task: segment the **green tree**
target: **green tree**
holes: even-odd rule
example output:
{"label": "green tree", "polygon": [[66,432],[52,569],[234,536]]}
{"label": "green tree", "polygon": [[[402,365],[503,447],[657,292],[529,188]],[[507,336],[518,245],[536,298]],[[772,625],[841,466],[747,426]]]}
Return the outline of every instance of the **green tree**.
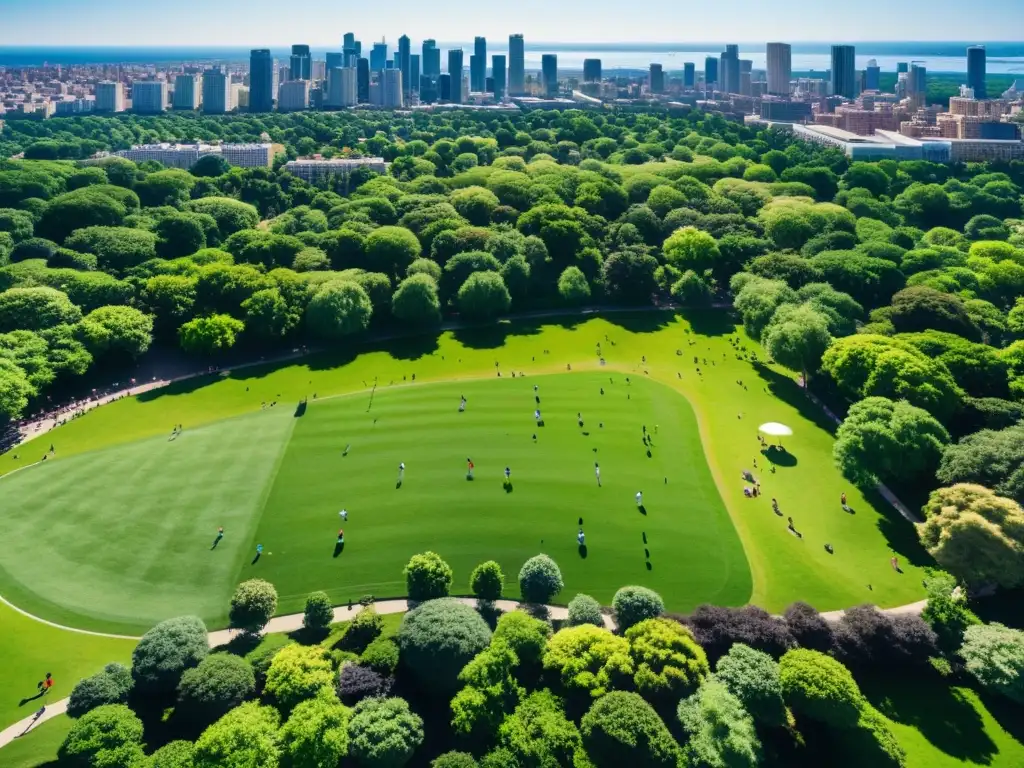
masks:
{"label": "green tree", "polygon": [[112,226],[93,226],[75,231],[64,241],[66,247],[79,252],[94,254],[97,258],[99,267],[108,272],[119,273],[157,257],[157,234],[143,230]]}
{"label": "green tree", "polygon": [[679,703],[677,713],[681,725],[689,738],[683,749],[683,753],[688,764],[696,766],[719,766],[723,768],[755,767],[761,763],[762,757],[761,743],[756,731],[753,719],[740,702],[722,683],[714,680],[708,682],[698,691]]}
{"label": "green tree", "polygon": [[97,707],[108,704],[125,704],[132,689],[133,683],[130,670],[118,663],[111,663],[106,665],[101,672],[78,681],[75,685],[68,700],[67,713],[71,718],[78,718]]}
{"label": "green tree", "polygon": [[999,430],[985,429],[967,436],[957,443],[946,448],[936,474],[939,481],[946,485],[965,483],[985,486],[1001,496],[1012,498],[1020,504],[1024,499],[1024,425],[1015,424]]}
{"label": "green tree", "polygon": [[179,705],[187,715],[200,717],[210,722],[222,716],[252,695],[256,684],[255,675],[250,663],[241,657],[226,653],[216,653],[208,656],[197,666],[186,670],[182,676],[178,688]]}
{"label": "green tree", "polygon": [[[94,226],[113,227],[119,226],[129,211],[129,206],[107,193],[106,188],[90,187],[60,195],[47,203],[42,215],[35,228],[36,234],[60,243],[74,231]],[[136,196],[134,208],[138,209],[138,200]]]}
{"label": "green tree", "polygon": [[29,382],[24,370],[7,358],[0,356],[0,417],[13,420],[19,418],[27,407],[29,397],[35,394],[35,389]]}
{"label": "green tree", "polygon": [[139,692],[152,695],[168,694],[176,691],[182,675],[187,670],[199,665],[209,652],[206,626],[198,617],[184,616],[163,621],[152,628],[141,638],[132,655],[132,677]]}
{"label": "green tree", "polygon": [[784,304],[797,303],[797,294],[782,281],[754,278],[745,280],[737,294],[734,288],[734,305],[742,317],[745,330],[753,337],[759,339],[778,308]]}
{"label": "green tree", "polygon": [[699,230],[694,227],[685,227],[677,230],[664,241],[663,248],[663,253],[667,262],[682,270],[690,269],[699,272],[715,267],[721,255],[715,238],[706,232]]}
{"label": "green tree", "polygon": [[464,736],[479,735],[485,738],[494,733],[501,724],[507,714],[513,710],[525,694],[525,690],[515,680],[514,672],[519,663],[519,657],[505,641],[495,639],[490,645],[468,662],[459,675],[459,681],[465,685],[451,701],[452,727],[455,732]]}
{"label": "green tree", "polygon": [[[521,701],[513,713],[504,719],[498,731],[499,744],[510,753],[517,766],[556,766],[571,765],[580,768],[586,768],[590,763],[583,749],[582,738],[578,728],[566,715],[561,701],[548,690],[544,689],[530,694]],[[510,760],[503,765],[512,765]]]}
{"label": "green tree", "polygon": [[251,579],[241,583],[237,586],[230,603],[229,620],[232,627],[255,633],[261,632],[276,611],[278,600],[277,592],[273,585],[263,579]]}
{"label": "green tree", "polygon": [[603,696],[594,703],[582,719],[580,728],[584,745],[593,763],[599,768],[628,765],[646,768],[675,768],[681,761],[680,749],[665,724],[652,707],[636,693],[617,691]]}
{"label": "green tree", "polygon": [[703,650],[696,642],[691,631],[677,622],[661,618],[649,618],[631,626],[624,632],[629,644],[629,650],[635,670],[634,683],[638,692],[650,701],[661,704],[669,704],[697,690],[709,673],[707,658]]}
{"label": "green tree", "polygon": [[245,330],[252,333],[261,339],[274,340],[283,338],[296,328],[300,321],[300,315],[295,308],[289,306],[278,288],[268,288],[256,292],[250,297],[242,302],[241,307],[245,314]]}
{"label": "green tree", "polygon": [[418,272],[411,275],[400,283],[392,298],[391,310],[395,317],[415,327],[436,325],[441,319],[440,303],[435,278],[423,272]]}
{"label": "green tree", "polygon": [[69,765],[86,767],[123,766],[129,767],[140,765],[144,759],[143,746],[143,724],[131,709],[122,704],[107,704],[96,708],[85,714],[74,723],[58,751],[59,760]]}
{"label": "green tree", "polygon": [[154,317],[154,326],[160,332],[166,333],[191,319],[197,296],[195,279],[184,275],[157,275],[146,280],[141,291],[141,301]]}
{"label": "green tree", "polygon": [[967,628],[964,634],[964,643],[959,652],[968,670],[985,687],[1018,703],[1024,703],[1024,631],[1013,629],[997,623],[986,625],[975,625]]}
{"label": "green tree", "polygon": [[455,691],[458,674],[469,661],[490,643],[491,633],[484,619],[471,607],[450,598],[427,600],[403,617],[398,636],[402,664],[420,685],[444,692]]}
{"label": "green tree", "polygon": [[836,728],[852,728],[856,726],[866,703],[849,670],[839,662],[819,652],[805,649],[796,649],[787,652],[779,661],[780,680],[784,699],[798,716],[802,715]]}
{"label": "green tree", "polygon": [[196,213],[207,214],[213,217],[216,222],[221,239],[226,239],[231,235],[238,231],[255,228],[259,223],[260,218],[258,210],[253,206],[235,199],[223,197],[206,197],[188,202],[188,208]]}
{"label": "green tree", "polygon": [[642,586],[627,586],[619,589],[614,596],[612,605],[619,628],[624,631],[642,621],[659,616],[664,612],[664,603],[661,597],[657,592]]}
{"label": "green tree", "polygon": [[179,339],[182,347],[185,351],[196,354],[209,355],[219,351],[231,348],[234,344],[238,334],[244,330],[244,323],[226,314],[216,314],[197,318],[182,325],[179,329]]}
{"label": "green tree", "polygon": [[754,649],[742,643],[735,643],[726,655],[719,659],[715,669],[714,678],[724,684],[731,694],[735,696],[756,721],[770,727],[780,727],[786,723],[786,713],[782,693],[778,663],[768,654]]}
{"label": "green tree", "polygon": [[146,768],[194,768],[194,743],[183,740],[175,740],[164,745],[149,756],[145,764]]}
{"label": "green tree", "polygon": [[457,303],[461,314],[469,320],[485,320],[492,319],[508,312],[511,302],[511,297],[499,272],[486,271],[471,274],[458,290]]}
{"label": "green tree", "polygon": [[104,354],[118,354],[137,358],[148,350],[153,338],[153,318],[137,309],[126,306],[106,306],[94,310],[84,317],[79,327],[83,341],[92,354],[98,357]]}
{"label": "green tree", "polygon": [[[206,233],[199,215],[191,213],[174,213],[162,217],[157,223],[154,231],[157,236],[156,250],[159,257],[167,259],[173,259],[194,253],[207,246]],[[212,222],[215,229],[217,223]]]}
{"label": "green tree", "polygon": [[600,603],[591,596],[584,594],[578,594],[568,603],[568,611],[567,626],[576,626],[588,624],[604,628],[604,618]]}
{"label": "green tree", "polygon": [[492,601],[500,599],[502,594],[504,582],[504,575],[499,564],[495,561],[491,560],[479,564],[471,573],[470,584],[473,594],[480,599]]}
{"label": "green tree", "polygon": [[347,755],[349,746],[348,727],[351,712],[337,700],[331,692],[298,704],[282,727],[279,738],[282,768],[336,768],[340,760]]}
{"label": "green tree", "polygon": [[582,270],[575,266],[569,266],[563,271],[558,280],[558,291],[564,303],[573,306],[585,304],[590,298],[591,293],[589,284]]}
{"label": "green tree", "polygon": [[275,655],[268,669],[264,691],[275,701],[282,712],[289,712],[300,702],[318,695],[322,691],[333,691],[334,677],[331,661],[325,650],[318,646],[305,646],[294,643],[284,647]]}
{"label": "green tree", "polygon": [[539,665],[548,640],[551,635],[551,626],[546,622],[532,617],[521,609],[501,614],[493,635],[494,642],[505,642],[518,658],[519,662],[525,665]]}
{"label": "green tree", "polygon": [[453,579],[452,569],[440,556],[432,551],[414,555],[410,560],[403,571],[406,581],[406,588],[409,599],[417,601],[428,600],[448,596]]}
{"label": "green tree", "polygon": [[317,591],[310,594],[307,598],[304,611],[303,626],[307,629],[317,631],[327,630],[333,622],[334,618],[333,606],[330,599],[324,591]]}
{"label": "green tree", "polygon": [[412,262],[420,256],[421,250],[419,241],[411,231],[402,227],[384,226],[373,231],[365,241],[365,256],[369,270],[385,273],[393,278],[400,278]]}
{"label": "green tree", "polygon": [[764,331],[762,339],[765,349],[773,359],[789,369],[801,373],[806,381],[810,374],[820,367],[822,357],[832,341],[827,317],[809,304],[799,305],[782,305],[776,310]]}
{"label": "green tree", "polygon": [[420,717],[410,711],[408,704],[401,698],[370,698],[359,702],[354,709],[348,725],[349,753],[359,764],[371,768],[398,768],[408,763],[415,751],[422,743],[424,738],[423,723]]}
{"label": "green tree", "polygon": [[0,292],[0,334],[19,329],[35,331],[50,328],[62,324],[75,324],[82,318],[81,310],[71,302],[65,293],[49,287],[16,287]]}
{"label": "green tree", "polygon": [[968,608],[966,592],[957,588],[956,579],[950,574],[940,571],[929,574],[925,584],[928,597],[926,605],[921,615],[936,634],[940,650],[951,656],[958,652],[963,643],[963,634],[969,626],[981,623],[980,619]]}
{"label": "green tree", "polygon": [[142,205],[147,207],[170,206],[178,206],[187,202],[191,191],[196,182],[195,178],[186,171],[178,169],[168,169],[147,174],[142,180],[136,183],[134,190],[137,194]]}
{"label": "green tree", "polygon": [[583,694],[595,698],[602,696],[610,690],[631,685],[635,669],[629,653],[629,642],[625,639],[611,634],[608,630],[588,624],[562,629],[549,640],[543,659],[544,669],[558,678],[567,691]]}
{"label": "green tree", "polygon": [[281,750],[278,744],[280,717],[277,711],[270,707],[260,705],[256,702],[247,702],[232,710],[207,728],[196,741],[194,755],[194,768],[221,768],[226,765],[241,768],[276,768],[280,765]]}
{"label": "green tree", "polygon": [[526,561],[520,571],[518,579],[523,599],[530,603],[545,604],[561,591],[564,586],[560,570],[554,560],[543,554],[539,554]]}

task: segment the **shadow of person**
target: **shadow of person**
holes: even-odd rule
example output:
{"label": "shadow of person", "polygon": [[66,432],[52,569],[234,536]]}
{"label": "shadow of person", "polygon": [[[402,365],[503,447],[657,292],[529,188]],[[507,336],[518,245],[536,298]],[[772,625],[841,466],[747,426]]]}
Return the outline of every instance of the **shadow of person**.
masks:
{"label": "shadow of person", "polygon": [[648,543],[646,532],[642,532],[643,543],[646,544]]}
{"label": "shadow of person", "polygon": [[213,550],[217,548],[221,540],[220,536],[216,537],[210,549]]}
{"label": "shadow of person", "polygon": [[395,487],[396,489],[400,489],[401,488],[403,483],[402,480],[398,480]]}
{"label": "shadow of person", "polygon": [[339,541],[335,545],[333,555],[334,559],[340,556],[344,550],[345,546],[344,542]]}
{"label": "shadow of person", "polygon": [[32,701],[36,700],[40,698],[44,695],[43,691],[39,691],[37,694],[31,697],[27,697],[20,700],[18,706],[20,707]]}
{"label": "shadow of person", "polygon": [[646,506],[642,504],[638,506],[638,510],[642,515],[646,516],[647,515],[647,511]]}
{"label": "shadow of person", "polygon": [[652,571],[653,567],[652,563],[648,560],[645,564],[648,571]]}
{"label": "shadow of person", "polygon": [[588,550],[586,544],[580,544],[578,547],[578,552],[581,559],[586,559],[588,555]]}
{"label": "shadow of person", "polygon": [[261,556],[261,553],[257,553],[253,559],[252,558],[251,565],[257,564],[256,563],[260,560]]}
{"label": "shadow of person", "polygon": [[510,482],[506,482],[504,485],[504,489],[507,494],[509,494],[513,492],[514,488],[513,489],[513,484]]}

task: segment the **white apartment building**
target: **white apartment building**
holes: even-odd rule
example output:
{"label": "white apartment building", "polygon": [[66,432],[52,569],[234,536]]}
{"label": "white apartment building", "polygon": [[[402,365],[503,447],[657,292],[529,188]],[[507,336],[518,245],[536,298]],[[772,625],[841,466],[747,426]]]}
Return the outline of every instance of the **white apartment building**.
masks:
{"label": "white apartment building", "polygon": [[168,100],[168,89],[166,81],[137,81],[132,84],[132,108],[134,112],[141,114],[155,114],[165,112]]}
{"label": "white apartment building", "polygon": [[309,108],[310,82],[306,80],[289,80],[280,84],[278,95],[278,108],[280,112],[301,111]]}
{"label": "white apartment building", "polygon": [[387,165],[383,158],[377,157],[351,158],[339,158],[327,159],[320,157],[314,157],[289,161],[284,166],[287,171],[308,182],[335,176],[349,176],[356,168],[365,167],[381,174],[386,173]]}
{"label": "white apartment building", "polygon": [[201,74],[178,74],[175,79],[173,102],[173,109],[197,111],[200,107],[203,83]]}
{"label": "white apartment building", "polygon": [[229,165],[241,167],[270,167],[273,159],[272,144],[224,144],[220,145],[160,143],[162,144],[140,145],[113,154],[139,163],[152,160],[171,168],[190,169],[200,159],[208,155],[220,155]]}
{"label": "white apartment building", "polygon": [[371,84],[370,93],[370,104],[386,108],[404,108],[404,102],[402,84],[402,74],[400,69],[386,69],[379,72],[377,83]]}
{"label": "white apartment building", "polygon": [[121,82],[103,81],[96,84],[95,92],[96,101],[95,106],[95,111],[100,112],[123,112],[125,108],[124,86]]}
{"label": "white apartment building", "polygon": [[335,108],[354,106],[358,103],[357,70],[351,66],[347,68],[334,68],[328,71],[326,96],[324,102],[324,107]]}
{"label": "white apartment building", "polygon": [[233,110],[231,82],[229,74],[217,66],[203,72],[202,99],[203,111],[208,114],[224,114]]}
{"label": "white apartment building", "polygon": [[229,165],[240,167],[271,167],[273,160],[273,145],[269,143],[260,143],[256,144],[223,144],[218,147],[222,156]]}

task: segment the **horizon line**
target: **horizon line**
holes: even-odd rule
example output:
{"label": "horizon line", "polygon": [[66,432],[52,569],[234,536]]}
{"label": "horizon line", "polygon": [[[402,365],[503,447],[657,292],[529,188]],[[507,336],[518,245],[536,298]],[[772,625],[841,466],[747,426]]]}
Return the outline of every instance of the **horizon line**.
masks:
{"label": "horizon line", "polygon": [[[775,40],[771,39],[687,40],[662,41],[654,40],[631,40],[613,41],[591,40],[537,40],[531,43],[526,39],[527,44],[556,46],[561,45],[653,45],[665,46],[674,45],[761,44],[773,43],[834,45],[839,44],[893,44],[906,45],[943,43],[948,44],[983,45],[990,43],[999,44],[1018,44],[1024,46],[1024,40],[1000,40],[990,39],[979,42],[959,39],[931,39],[909,40],[880,39],[874,40],[852,40],[832,39],[828,40],[804,39]],[[97,43],[93,44],[50,43],[28,44],[0,44],[4,49],[27,50],[42,48],[73,48],[116,49],[120,48],[155,49],[188,48],[203,49],[228,48],[249,49],[255,47],[289,47],[297,43],[288,42],[249,44],[232,43],[214,44],[179,43],[162,43],[158,45]],[[458,43],[471,44],[471,40],[439,40],[439,43]],[[330,43],[304,43],[308,45],[334,45]],[[504,35],[492,39],[503,39]],[[393,39],[395,43],[401,35]]]}

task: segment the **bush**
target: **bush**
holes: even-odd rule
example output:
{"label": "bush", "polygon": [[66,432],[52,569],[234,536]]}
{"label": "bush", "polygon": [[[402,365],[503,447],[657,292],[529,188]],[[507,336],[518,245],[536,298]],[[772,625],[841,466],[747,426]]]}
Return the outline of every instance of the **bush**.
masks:
{"label": "bush", "polygon": [[345,649],[360,653],[372,642],[380,636],[383,630],[383,619],[376,611],[372,605],[364,608],[353,618],[349,624],[342,641]]}
{"label": "bush", "polygon": [[183,674],[186,670],[199,665],[209,652],[206,626],[198,617],[186,616],[167,620],[156,625],[143,636],[132,654],[132,676],[140,693],[155,695],[171,694],[175,691]]}
{"label": "bush", "polygon": [[143,724],[131,709],[121,703],[100,706],[86,713],[73,724],[58,752],[58,757],[62,764],[82,766],[95,766],[99,768],[131,765],[141,763],[144,758],[142,741],[144,733]]}
{"label": "bush", "polygon": [[968,627],[982,622],[967,606],[966,595],[958,593],[956,581],[951,575],[940,571],[929,575],[926,584],[928,599],[921,616],[936,634],[939,647],[945,653],[952,656],[958,652],[963,643],[963,635]]}
{"label": "bush", "polygon": [[497,600],[501,598],[504,581],[504,575],[499,564],[491,559],[480,564],[473,570],[470,580],[471,590],[476,597],[482,600]]}
{"label": "bush", "polygon": [[281,764],[283,768],[335,768],[348,753],[349,743],[348,732],[349,710],[328,693],[298,704],[280,731]]}
{"label": "bush", "polygon": [[330,599],[324,591],[318,591],[310,594],[307,598],[304,611],[303,626],[309,630],[325,630],[330,627],[334,617],[333,607]]}
{"label": "bush", "polygon": [[336,690],[339,697],[343,703],[350,706],[368,697],[386,696],[391,689],[391,680],[369,668],[353,662],[344,662],[339,671]]}
{"label": "bush", "polygon": [[867,669],[902,669],[911,665],[925,665],[930,657],[938,654],[937,637],[920,616],[908,615],[891,616],[881,612],[871,605],[861,605],[846,610],[835,627],[836,657],[851,667]]}
{"label": "bush", "polygon": [[584,624],[589,624],[604,628],[604,618],[600,605],[597,600],[588,595],[578,594],[569,602],[567,622],[568,626],[578,626]]}
{"label": "bush", "polygon": [[680,750],[665,724],[652,707],[637,694],[628,692],[612,692],[598,699],[583,717],[580,730],[588,754],[598,768],[629,766],[637,768],[675,768],[680,760]]}
{"label": "bush", "polygon": [[280,647],[267,646],[256,650],[250,653],[245,657],[250,663],[253,669],[256,679],[257,689],[261,691],[265,685],[267,673],[274,658],[281,649]]}
{"label": "bush", "polygon": [[502,749],[496,752],[506,752],[504,762],[499,762],[497,753],[492,759],[493,763],[485,760],[485,764],[503,768],[510,766],[576,766],[584,768],[590,765],[583,750],[582,739],[576,724],[567,718],[561,701],[547,689],[533,693],[525,698],[504,721],[499,728],[499,739]]}
{"label": "bush", "polygon": [[123,704],[127,702],[133,683],[130,671],[121,664],[113,663],[106,665],[100,673],[80,680],[72,689],[67,707],[68,717],[78,718],[97,707],[108,704]]}
{"label": "bush", "polygon": [[296,643],[284,647],[274,657],[268,669],[264,691],[274,699],[282,711],[288,711],[301,701],[311,698],[326,688],[333,687],[334,677],[331,663],[324,649],[318,646],[303,646]]}
{"label": "bush", "polygon": [[506,642],[495,639],[490,646],[479,653],[460,672],[458,680],[465,685],[451,700],[452,728],[459,735],[471,737],[477,736],[489,742],[507,714],[513,710],[525,694],[525,690],[517,682],[514,672],[520,663],[519,658]]}
{"label": "bush", "polygon": [[183,674],[178,688],[180,705],[190,714],[195,713],[211,722],[225,714],[253,694],[256,682],[251,664],[243,658],[228,653],[216,653],[208,656],[196,667],[188,670]]}
{"label": "bush", "polygon": [[778,663],[767,654],[739,643],[733,645],[729,652],[719,660],[715,670],[715,678],[726,686],[745,708],[758,722],[770,727],[780,727],[786,724],[786,714],[782,693]]}
{"label": "bush", "polygon": [[533,618],[521,610],[504,613],[499,619],[493,635],[493,641],[500,640],[508,644],[523,664],[539,664],[543,655],[548,640],[551,635],[551,627],[546,622]]}
{"label": "bush", "polygon": [[604,629],[585,624],[575,627],[565,628],[556,633],[549,641],[543,659],[544,670],[556,675],[566,691],[586,694],[594,698],[604,695],[610,689],[631,686],[634,672],[628,641]]}
{"label": "bush", "polygon": [[277,592],[273,585],[262,579],[252,579],[239,584],[231,600],[229,618],[231,627],[238,628],[255,633],[261,632],[277,609]]}
{"label": "bush", "polygon": [[642,621],[659,616],[664,612],[664,603],[660,595],[650,589],[639,586],[627,586],[619,589],[614,596],[612,605],[620,631],[624,631]]}
{"label": "bush", "polygon": [[379,674],[386,676],[393,675],[399,661],[399,649],[397,643],[388,638],[378,638],[369,644],[362,653],[359,659],[360,664],[374,670]]}
{"label": "bush", "polygon": [[478,764],[473,756],[464,752],[457,752],[453,751],[441,755],[433,760],[430,764],[431,768],[477,768]]}
{"label": "bush", "polygon": [[148,757],[145,763],[145,768],[194,768],[194,746],[191,742],[183,740],[175,740],[166,744]]}
{"label": "bush", "polygon": [[816,651],[798,649],[787,652],[779,662],[780,679],[784,700],[796,713],[838,728],[851,728],[856,725],[866,704],[855,681],[847,668],[837,661]]}
{"label": "bush", "polygon": [[440,556],[433,552],[429,551],[412,557],[403,572],[406,579],[407,593],[410,600],[419,601],[428,600],[448,596],[453,579],[452,569]]}
{"label": "bush", "polygon": [[747,606],[736,608],[701,605],[688,617],[681,621],[693,630],[695,637],[707,654],[709,661],[714,664],[727,653],[734,643],[740,642],[777,658],[796,645],[785,622],[772,616],[756,606]]}
{"label": "bush", "polygon": [[194,768],[220,768],[224,766],[243,766],[257,768],[273,768],[278,765],[280,750],[278,745],[280,716],[272,707],[261,706],[256,702],[247,702],[232,710],[207,728],[196,741],[194,755]]}
{"label": "bush", "polygon": [[491,632],[486,623],[474,609],[453,599],[439,599],[426,602],[403,616],[398,636],[402,664],[425,689],[436,688],[441,692],[455,691],[458,674],[469,661],[490,643]]}
{"label": "bush", "polygon": [[410,711],[407,702],[399,698],[375,698],[362,701],[354,708],[348,727],[350,744],[349,753],[359,764],[373,768],[398,768],[406,764],[424,740],[423,723],[420,717]]}
{"label": "bush", "polygon": [[520,570],[519,577],[520,590],[525,601],[529,603],[546,604],[562,590],[563,584],[561,573],[555,561],[545,554],[539,554],[526,561]]}
{"label": "bush", "polygon": [[832,625],[814,608],[805,602],[795,602],[786,609],[784,616],[789,631],[799,647],[815,650],[825,653],[831,650],[833,645],[833,634]]}
{"label": "bush", "polygon": [[982,685],[1019,703],[1024,703],[1024,631],[1013,629],[997,623],[968,627],[964,633],[964,643],[960,651],[961,657],[965,660],[966,668]]}
{"label": "bush", "polygon": [[901,768],[906,764],[906,754],[883,716],[876,710],[870,706],[866,706],[857,725],[857,731],[871,742],[870,764],[873,766]]}
{"label": "bush", "polygon": [[713,680],[706,683],[700,690],[678,704],[677,715],[683,729],[690,736],[684,747],[683,752],[688,764],[696,766],[727,766],[731,768],[754,767],[760,764],[762,756],[761,744],[755,728],[753,719],[740,702],[722,683]]}

